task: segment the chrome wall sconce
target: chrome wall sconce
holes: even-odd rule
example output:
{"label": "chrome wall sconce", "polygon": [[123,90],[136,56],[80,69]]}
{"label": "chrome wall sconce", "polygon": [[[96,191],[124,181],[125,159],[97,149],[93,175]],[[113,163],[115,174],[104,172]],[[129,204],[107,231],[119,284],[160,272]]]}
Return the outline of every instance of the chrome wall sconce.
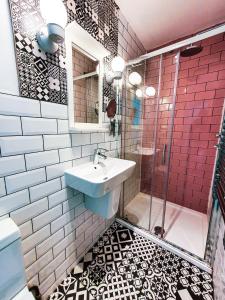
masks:
{"label": "chrome wall sconce", "polygon": [[108,72],[106,75],[106,80],[108,84],[112,84],[114,80],[118,80],[122,79],[123,72],[125,67],[125,62],[121,57],[117,56],[113,58],[111,65],[112,71]]}
{"label": "chrome wall sconce", "polygon": [[36,37],[39,45],[42,50],[48,53],[55,53],[58,49],[58,44],[64,43],[65,32],[65,28],[67,24],[67,12],[65,6],[61,0],[40,0],[40,11],[42,16],[46,22],[46,27],[41,30],[41,31],[37,33]]}

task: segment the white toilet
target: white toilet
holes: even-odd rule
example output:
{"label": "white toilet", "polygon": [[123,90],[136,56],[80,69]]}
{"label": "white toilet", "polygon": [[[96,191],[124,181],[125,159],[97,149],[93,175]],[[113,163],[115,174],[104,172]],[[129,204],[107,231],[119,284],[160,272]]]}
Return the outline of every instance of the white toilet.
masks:
{"label": "white toilet", "polygon": [[36,300],[33,296],[28,290],[26,284],[26,280],[25,271],[21,246],[21,238],[19,229],[15,223],[9,218],[0,221],[0,300]]}

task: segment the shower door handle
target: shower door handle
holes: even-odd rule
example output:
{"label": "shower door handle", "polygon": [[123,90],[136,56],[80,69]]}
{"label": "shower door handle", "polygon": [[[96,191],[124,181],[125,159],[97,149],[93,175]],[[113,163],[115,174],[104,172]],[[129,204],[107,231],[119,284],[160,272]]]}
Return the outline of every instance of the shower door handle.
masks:
{"label": "shower door handle", "polygon": [[166,152],[167,146],[165,143],[163,146],[162,159],[162,164],[165,165],[166,161]]}

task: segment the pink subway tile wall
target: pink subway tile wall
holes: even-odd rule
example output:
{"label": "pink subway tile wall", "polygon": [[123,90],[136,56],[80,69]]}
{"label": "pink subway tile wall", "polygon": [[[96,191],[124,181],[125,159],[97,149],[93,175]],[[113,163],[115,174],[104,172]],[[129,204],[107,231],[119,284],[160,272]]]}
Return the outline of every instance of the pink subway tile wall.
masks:
{"label": "pink subway tile wall", "polygon": [[[177,92],[171,151],[171,158],[169,172],[168,200],[177,204],[205,213],[207,212],[208,200],[216,150],[214,146],[217,142],[216,134],[219,130],[221,117],[225,94],[225,39],[223,33],[214,37],[202,41],[203,50],[200,54],[187,58],[180,58]],[[143,162],[147,160],[150,164],[143,163],[143,173],[145,176],[145,181],[142,185],[142,192],[152,192],[154,196],[162,198],[166,195],[163,186],[166,179],[168,159],[162,161],[163,148],[166,143],[166,151],[168,151],[169,141],[169,133],[171,128],[172,114],[172,99],[176,65],[175,57],[176,53],[163,56],[162,69],[162,79],[160,93],[160,97],[156,143],[157,152],[155,161],[154,176],[150,174],[146,180],[146,174],[150,173],[147,168],[154,167],[152,163],[153,159],[148,157],[143,158]],[[144,129],[143,138],[143,145],[147,147],[153,147],[155,115],[156,107],[156,99],[145,99]],[[147,62],[147,69],[146,84],[158,86],[159,62],[159,58],[155,58],[152,62]]]}

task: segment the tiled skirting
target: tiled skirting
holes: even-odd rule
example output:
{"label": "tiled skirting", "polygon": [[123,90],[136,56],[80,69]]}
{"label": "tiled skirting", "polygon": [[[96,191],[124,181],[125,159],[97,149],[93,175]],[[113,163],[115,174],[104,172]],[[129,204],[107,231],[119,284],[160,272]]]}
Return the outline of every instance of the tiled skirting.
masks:
{"label": "tiled skirting", "polygon": [[93,247],[86,254],[70,274],[63,281],[49,298],[51,300],[88,299],[137,299],[142,300],[146,299],[195,300],[213,300],[213,292],[212,279],[210,274],[201,270],[194,265],[167,250],[148,240],[117,222],[114,222]]}

